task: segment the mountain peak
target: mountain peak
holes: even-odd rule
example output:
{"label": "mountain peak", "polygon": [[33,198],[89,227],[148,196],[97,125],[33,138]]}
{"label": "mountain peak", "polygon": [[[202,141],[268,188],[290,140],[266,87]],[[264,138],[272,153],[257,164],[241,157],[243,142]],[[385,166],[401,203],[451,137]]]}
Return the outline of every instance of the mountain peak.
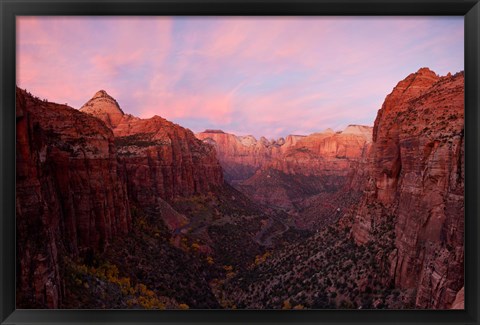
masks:
{"label": "mountain peak", "polygon": [[104,97],[108,97],[113,98],[104,90],[99,90],[99,91],[95,93],[95,94],[92,98],[92,99],[97,98]]}
{"label": "mountain peak", "polygon": [[416,73],[418,75],[425,75],[436,76],[436,73],[427,67],[423,67],[419,69]]}
{"label": "mountain peak", "polygon": [[101,120],[109,127],[113,129],[117,126],[125,114],[119,105],[117,101],[104,90],[98,90],[91,99],[80,108],[80,111],[94,116]]}
{"label": "mountain peak", "polygon": [[433,71],[426,67],[422,67],[416,72],[409,75],[395,86],[391,94],[387,96],[389,99],[384,102],[384,105],[389,106],[392,99],[396,99],[392,103],[396,101],[399,97],[408,98],[413,98],[432,86],[436,82],[441,78]]}
{"label": "mountain peak", "polygon": [[422,67],[424,68],[420,68],[417,72],[412,74],[404,80],[410,79],[408,78],[412,79],[412,84],[416,85],[419,84],[423,85],[423,84],[436,81],[440,78],[435,72],[431,70],[427,67]]}
{"label": "mountain peak", "polygon": [[369,126],[350,124],[340,133],[344,135],[348,134],[360,136],[364,137],[367,141],[371,141],[372,134],[373,128]]}
{"label": "mountain peak", "polygon": [[223,130],[215,129],[207,129],[202,133],[213,133],[224,134],[225,132]]}

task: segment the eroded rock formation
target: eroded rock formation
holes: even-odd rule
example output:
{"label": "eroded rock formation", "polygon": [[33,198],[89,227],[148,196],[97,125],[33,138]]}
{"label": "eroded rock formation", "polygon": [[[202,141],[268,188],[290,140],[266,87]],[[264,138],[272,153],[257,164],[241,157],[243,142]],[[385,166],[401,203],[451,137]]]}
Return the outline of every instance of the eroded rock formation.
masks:
{"label": "eroded rock formation", "polygon": [[164,208],[177,196],[188,196],[200,193],[206,193],[223,185],[223,175],[221,167],[216,157],[214,148],[197,139],[191,131],[157,116],[147,119],[141,119],[128,114],[124,114],[113,99],[103,91],[99,91],[80,110],[92,115],[104,121],[112,130],[115,136],[115,143],[121,163],[125,171],[129,197],[136,204],[153,212],[162,214],[167,225],[172,228],[187,222],[185,217],[171,212],[172,208]]}
{"label": "eroded rock formation", "polygon": [[[358,196],[356,192],[363,191],[360,187],[352,191],[353,182],[359,165],[365,158],[371,144],[372,128],[367,126],[351,125],[342,131],[336,132],[330,129],[306,136],[290,135],[285,139],[268,140],[263,137],[258,141],[252,136],[240,137],[217,130],[210,130],[197,134],[199,138],[215,147],[224,170],[226,179],[256,202],[290,211],[298,227],[312,230],[325,224],[337,220],[340,210],[353,203]],[[349,204],[338,205],[340,197]],[[349,197],[340,192],[350,192]]]}
{"label": "eroded rock formation", "polygon": [[258,140],[252,136],[238,136],[218,130],[208,130],[195,135],[200,139],[215,146],[227,180],[232,181],[243,181],[254,175],[257,170],[273,168],[288,174],[317,175],[325,175],[331,172],[335,174],[348,172],[349,161],[359,159],[363,154],[371,140],[372,128],[367,126],[349,125],[344,131],[335,133],[330,129],[320,133],[316,133],[306,136],[292,135],[274,140],[267,140],[264,136]]}
{"label": "eroded rock formation", "polygon": [[17,278],[20,293],[17,297],[18,306],[58,307],[62,297],[62,282],[60,276],[60,269],[64,255],[75,256],[84,255],[88,249],[102,251],[115,236],[126,234],[129,229],[130,213],[122,167],[118,163],[113,134],[101,121],[67,106],[42,101],[17,88],[16,99],[17,133],[17,159],[16,184],[18,273]]}
{"label": "eroded rock formation", "polygon": [[464,85],[463,73],[440,77],[425,67],[399,83],[387,97],[377,116],[373,132],[373,146],[369,156],[366,193],[356,215],[352,234],[358,244],[378,240],[372,235],[375,228],[388,216],[394,216],[396,237],[394,250],[390,255],[390,274],[396,286],[413,290],[418,308],[448,308],[454,301],[457,293],[463,285],[464,233]]}
{"label": "eroded rock formation", "polygon": [[168,202],[177,196],[188,196],[199,193],[206,193],[223,184],[223,176],[213,148],[196,139],[192,132],[157,116],[151,119],[143,120],[123,113],[117,102],[104,91],[100,91],[79,111],[69,107],[43,101],[17,88],[17,211],[18,293],[17,297],[18,307],[60,307],[64,293],[61,274],[64,256],[86,259],[94,254],[103,252],[114,238],[128,234],[131,226],[131,209],[133,204],[147,211],[160,216],[168,228],[175,229],[187,223],[189,219],[172,209]]}

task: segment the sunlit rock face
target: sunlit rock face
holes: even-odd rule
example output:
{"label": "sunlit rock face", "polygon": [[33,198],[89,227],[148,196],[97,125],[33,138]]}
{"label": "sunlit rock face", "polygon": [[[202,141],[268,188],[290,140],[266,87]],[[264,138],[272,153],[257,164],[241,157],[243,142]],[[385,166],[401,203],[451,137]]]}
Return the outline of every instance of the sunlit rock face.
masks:
{"label": "sunlit rock face", "polygon": [[327,173],[332,170],[344,171],[350,159],[358,159],[364,153],[367,144],[371,142],[372,128],[366,126],[350,125],[344,131],[335,133],[330,128],[320,133],[315,133],[307,136],[295,135],[290,135],[285,138],[267,140],[264,136],[258,140],[252,136],[238,136],[218,130],[208,130],[195,135],[200,139],[215,146],[220,161],[225,172],[226,179],[230,181],[243,181],[254,175],[257,170],[272,168],[288,174],[299,174],[306,175]]}
{"label": "sunlit rock face", "polygon": [[440,77],[425,67],[399,83],[387,97],[375,120],[372,148],[368,158],[368,173],[362,176],[366,185],[364,198],[357,211],[352,234],[358,244],[376,240],[372,234],[375,226],[388,216],[395,216],[396,248],[390,257],[392,278],[398,287],[416,289],[416,306],[420,308],[449,308],[455,300],[457,292],[463,287],[464,251],[464,93],[464,73]]}
{"label": "sunlit rock face", "polygon": [[124,114],[116,104],[116,101],[103,91],[99,91],[80,110],[103,120],[112,130],[115,137],[115,144],[126,172],[126,177],[130,196],[140,204],[155,205],[158,198],[169,201],[178,195],[186,196],[198,193],[205,193],[223,184],[223,175],[213,147],[197,139],[191,131],[158,116],[147,119],[141,119],[128,114]]}
{"label": "sunlit rock face", "polygon": [[17,88],[17,171],[16,178],[18,278],[17,307],[57,308],[62,305],[64,288],[62,276],[63,257],[84,258],[89,254],[101,253],[116,237],[127,235],[131,229],[131,206],[135,205],[160,216],[170,230],[175,229],[187,223],[187,218],[173,209],[169,203],[175,197],[205,193],[223,184],[223,174],[213,147],[195,138],[192,132],[157,116],[144,120],[123,113],[116,101],[104,91],[99,91],[84,105],[80,111],[67,106],[43,101]]}
{"label": "sunlit rock face", "polygon": [[[208,130],[195,136],[214,146],[216,150],[227,181],[258,203],[292,212],[297,227],[311,230],[333,221],[341,214],[337,212],[355,202],[349,198],[357,197],[358,188],[352,189],[354,177],[361,162],[365,159],[371,143],[372,128],[367,126],[349,125],[344,131],[335,132],[330,129],[306,136],[290,135],[285,138],[267,140],[264,136],[258,140],[252,136],[238,136],[217,130]],[[342,194],[351,193],[348,198]],[[340,196],[345,202],[341,203]]]}
{"label": "sunlit rock face", "polygon": [[111,128],[115,128],[119,123],[125,115],[116,100],[108,94],[105,90],[100,90],[86,103],[80,108],[80,111],[93,115],[103,121],[107,126]]}
{"label": "sunlit rock face", "polygon": [[129,231],[130,212],[122,166],[118,163],[113,134],[100,120],[67,106],[42,101],[17,88],[16,97],[17,129],[16,184],[18,273],[19,289],[17,296],[17,305],[57,308],[62,300],[62,280],[60,276],[60,266],[64,255],[76,257],[84,255],[88,249],[101,252],[115,236],[124,235]]}

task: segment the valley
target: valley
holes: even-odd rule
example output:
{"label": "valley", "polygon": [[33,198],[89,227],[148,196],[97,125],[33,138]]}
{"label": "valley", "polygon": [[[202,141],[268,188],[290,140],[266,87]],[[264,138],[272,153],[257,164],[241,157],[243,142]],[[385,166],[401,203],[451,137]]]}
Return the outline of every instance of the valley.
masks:
{"label": "valley", "polygon": [[371,126],[351,124],[339,132],[328,129],[307,135],[290,135],[276,139],[257,138],[210,129],[197,133],[158,116],[142,119],[124,112],[119,103],[104,90],[99,91],[79,109],[43,100],[17,87],[16,97],[17,129],[17,308],[138,309],[449,309],[463,301],[464,270],[464,72],[440,76],[427,68],[422,68],[398,83],[386,98]]}

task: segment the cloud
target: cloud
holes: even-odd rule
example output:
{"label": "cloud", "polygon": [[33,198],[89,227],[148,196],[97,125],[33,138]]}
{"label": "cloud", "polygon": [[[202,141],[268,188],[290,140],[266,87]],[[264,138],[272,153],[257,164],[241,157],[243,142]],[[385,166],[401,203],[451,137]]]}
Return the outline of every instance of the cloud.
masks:
{"label": "cloud", "polygon": [[385,97],[400,80],[425,65],[440,74],[463,70],[463,17],[18,17],[17,22],[17,84],[38,96],[80,108],[98,89],[104,89],[115,97],[125,111],[143,117],[159,115],[199,132],[207,127],[234,131],[238,133],[276,137],[293,132],[312,133],[329,127],[342,128],[351,123],[372,124]]}
{"label": "cloud", "polygon": [[[18,17],[17,22],[18,29],[17,40],[17,84],[21,87],[27,88],[41,97],[60,102],[67,102],[71,105],[78,108],[92,96],[100,88],[119,95],[119,101],[128,97],[127,89],[133,89],[132,84],[139,85],[144,82],[143,71],[148,68],[150,62],[164,59],[170,43],[170,35],[171,19],[141,19],[77,17],[73,18],[57,17]],[[152,34],[146,33],[149,29]]]}
{"label": "cloud", "polygon": [[233,98],[232,94],[189,95],[183,96],[180,94],[170,94],[159,97],[153,97],[144,102],[142,107],[139,111],[139,116],[143,118],[148,118],[154,115],[160,115],[165,118],[172,120],[191,118],[206,118],[215,123],[223,125],[231,123],[232,119],[233,105]]}

